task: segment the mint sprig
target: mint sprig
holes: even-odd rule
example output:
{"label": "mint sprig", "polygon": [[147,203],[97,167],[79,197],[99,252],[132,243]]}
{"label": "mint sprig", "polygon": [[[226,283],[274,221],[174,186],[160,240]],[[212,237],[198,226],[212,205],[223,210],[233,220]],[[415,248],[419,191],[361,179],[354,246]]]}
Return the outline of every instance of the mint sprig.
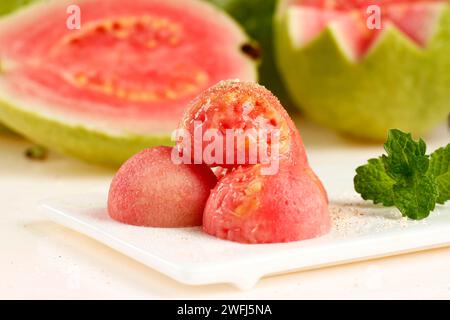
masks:
{"label": "mint sprig", "polygon": [[366,200],[371,200],[376,204],[380,203],[386,206],[396,206],[403,215],[416,220],[424,219],[434,210],[436,203],[442,204],[450,199],[450,144],[443,148],[437,150],[430,156],[426,155],[426,143],[421,139],[415,142],[411,135],[398,130],[394,129],[389,131],[388,138],[384,146],[387,154],[375,159],[370,159],[367,164],[357,168],[354,180],[355,190]]}

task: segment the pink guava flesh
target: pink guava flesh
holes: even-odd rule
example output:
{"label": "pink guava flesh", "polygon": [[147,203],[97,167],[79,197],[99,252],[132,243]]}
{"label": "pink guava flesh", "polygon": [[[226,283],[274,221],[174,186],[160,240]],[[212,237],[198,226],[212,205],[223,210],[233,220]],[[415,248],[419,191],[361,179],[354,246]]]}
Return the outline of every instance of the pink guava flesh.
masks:
{"label": "pink guava flesh", "polygon": [[239,168],[222,178],[211,194],[206,206],[203,221],[203,228],[206,233],[220,238],[243,243],[273,243],[297,241],[316,237],[326,234],[330,228],[330,221],[326,194],[322,185],[309,168],[300,166],[280,168],[279,174],[268,176],[260,176],[258,167]]}
{"label": "pink guava flesh", "polygon": [[117,173],[112,182],[109,193],[108,206],[109,215],[115,220],[126,224],[151,227],[189,227],[201,225],[204,207],[211,191],[217,183],[217,179],[211,169],[204,165],[187,165],[183,164],[177,165],[171,160],[172,147],[158,147],[145,150],[133,157],[124,164]]}
{"label": "pink guava flesh", "polygon": [[[215,130],[224,139],[220,147],[222,156],[216,157],[216,161],[207,164],[211,166],[220,166],[229,168],[236,167],[242,164],[253,164],[261,162],[261,153],[256,152],[257,156],[252,160],[249,156],[250,152],[249,141],[261,142],[258,132],[269,132],[277,130],[281,133],[279,139],[280,148],[284,150],[280,156],[286,160],[299,161],[306,164],[307,160],[302,140],[295,125],[277,98],[266,88],[253,82],[249,82],[228,80],[220,82],[197,96],[188,106],[180,123],[180,128],[187,131],[191,148],[190,156],[195,160],[195,149],[197,137],[204,138],[197,144],[204,152],[212,142],[215,143],[214,139],[207,139],[203,136],[210,131]],[[246,136],[250,139],[240,141],[236,138],[231,144],[227,144],[227,131],[233,132],[236,137]],[[271,151],[271,137],[267,133],[265,142],[268,155]],[[179,148],[186,149],[186,145],[181,139],[177,144]],[[242,162],[238,162],[238,154],[245,155]],[[232,161],[227,162],[227,155],[233,154]],[[229,151],[230,147],[234,150]]]}
{"label": "pink guava flesh", "polygon": [[69,17],[66,2],[42,2],[12,16],[2,23],[0,29],[0,47],[2,66],[1,90],[14,96],[31,96],[28,108],[35,109],[49,117],[66,119],[110,132],[146,134],[166,134],[175,129],[187,103],[199,93],[222,79],[232,77],[244,80],[254,80],[256,76],[254,61],[239,49],[248,40],[237,24],[219,10],[203,1],[195,0],[135,0],[131,1],[113,0],[75,0],[70,3],[78,5],[81,12],[81,27],[73,30],[65,27]]}

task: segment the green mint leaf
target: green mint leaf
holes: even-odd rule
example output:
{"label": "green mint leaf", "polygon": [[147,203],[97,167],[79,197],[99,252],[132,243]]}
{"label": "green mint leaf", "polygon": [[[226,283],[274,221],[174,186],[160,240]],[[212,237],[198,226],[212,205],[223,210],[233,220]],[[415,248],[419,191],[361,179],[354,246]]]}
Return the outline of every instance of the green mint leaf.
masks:
{"label": "green mint leaf", "polygon": [[405,179],[403,178],[419,174],[424,174],[427,172],[429,164],[429,159],[426,155],[426,143],[421,139],[417,142],[413,140],[411,134],[404,133],[399,130],[389,130],[388,139],[384,146],[388,156],[383,155],[383,161],[386,168],[386,172],[395,179]]}
{"label": "green mint leaf", "polygon": [[426,143],[421,139],[414,141],[411,134],[394,129],[389,131],[388,138],[384,146],[387,154],[377,159],[370,159],[367,164],[356,169],[357,174],[354,179],[355,190],[366,200],[371,200],[375,203],[381,203],[386,206],[396,206],[404,216],[417,220],[426,218],[435,207],[436,203],[442,203],[450,199],[450,175],[449,171],[450,157],[450,145],[435,152],[430,159],[426,154]]}
{"label": "green mint leaf", "polygon": [[437,184],[434,177],[427,175],[430,161],[426,153],[426,143],[421,139],[415,142],[410,134],[404,133],[399,130],[389,130],[388,139],[385,145],[385,149],[388,155],[384,155],[382,158],[387,174],[392,177],[395,181],[393,188],[394,205],[400,210],[403,215],[416,220],[425,218],[429,216],[430,212],[434,210],[438,195]]}
{"label": "green mint leaf", "polygon": [[430,212],[434,210],[438,194],[436,183],[432,177],[424,175],[420,177],[416,176],[410,179],[405,179],[393,186],[394,204],[400,210],[403,215],[415,220],[420,220],[429,216]]}
{"label": "green mint leaf", "polygon": [[431,156],[430,160],[430,164],[428,172],[436,179],[439,196],[438,195],[437,201],[439,204],[443,204],[450,199],[450,143],[447,146],[439,149],[434,152]]}
{"label": "green mint leaf", "polygon": [[371,200],[376,204],[380,203],[386,206],[393,206],[394,204],[393,186],[395,182],[386,172],[382,159],[370,159],[366,165],[361,166],[356,169],[357,174],[354,179],[355,190],[366,200]]}

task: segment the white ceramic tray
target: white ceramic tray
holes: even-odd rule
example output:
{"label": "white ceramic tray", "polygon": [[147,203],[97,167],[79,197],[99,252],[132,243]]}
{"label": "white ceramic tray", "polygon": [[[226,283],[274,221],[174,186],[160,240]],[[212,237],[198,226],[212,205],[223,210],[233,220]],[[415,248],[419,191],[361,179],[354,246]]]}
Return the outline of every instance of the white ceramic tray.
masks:
{"label": "white ceramic tray", "polygon": [[450,245],[450,206],[439,206],[429,219],[418,222],[402,218],[395,209],[387,209],[373,206],[358,199],[357,195],[348,195],[344,200],[332,196],[330,209],[334,224],[333,231],[325,237],[301,242],[281,244],[261,245],[245,245],[217,239],[203,233],[200,228],[169,229],[146,228],[123,225],[111,220],[106,213],[106,193],[95,193],[45,201],[40,205],[50,219],[95,239],[120,252],[176,280],[186,284],[197,285],[220,283],[231,283],[242,289],[248,289],[255,285],[258,280],[264,276],[334,265]]}

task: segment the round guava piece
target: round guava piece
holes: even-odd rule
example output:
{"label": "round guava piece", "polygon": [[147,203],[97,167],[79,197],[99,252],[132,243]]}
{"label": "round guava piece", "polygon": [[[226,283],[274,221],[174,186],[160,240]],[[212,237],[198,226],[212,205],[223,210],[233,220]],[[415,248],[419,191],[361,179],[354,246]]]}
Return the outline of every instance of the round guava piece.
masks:
{"label": "round guava piece", "polygon": [[445,120],[450,111],[450,25],[450,6],[448,0],[390,0],[380,1],[358,0],[280,0],[275,19],[275,42],[277,63],[287,86],[296,103],[309,117],[326,126],[348,135],[369,140],[385,140],[389,129],[397,128],[420,136]]}
{"label": "round guava piece", "polygon": [[203,217],[203,230],[209,234],[227,240],[245,243],[273,243],[299,241],[324,235],[329,232],[331,225],[328,209],[328,201],[326,192],[322,184],[309,167],[288,165],[282,164],[278,173],[274,175],[261,175],[260,166],[242,167],[234,170],[220,179],[208,200]]}
{"label": "round guava piece", "polygon": [[164,227],[169,228],[198,226],[202,224],[203,211],[211,190],[215,187],[217,180],[211,169],[204,165],[189,165],[183,164],[177,165],[171,160],[172,147],[156,147],[142,151],[124,163],[115,176],[111,184],[108,200],[108,213],[114,220],[131,225],[151,227]]}
{"label": "round guava piece", "polygon": [[[44,146],[92,162],[114,165],[120,164],[137,152],[152,146],[172,144],[171,134],[176,128],[186,106],[196,95],[222,79],[233,78],[254,81],[257,76],[257,63],[242,47],[248,42],[248,37],[235,21],[215,6],[199,0],[138,0],[132,1],[110,0],[77,0],[69,2],[61,1],[36,2],[0,20],[0,121],[15,131]],[[77,5],[81,14],[77,16]]]}

